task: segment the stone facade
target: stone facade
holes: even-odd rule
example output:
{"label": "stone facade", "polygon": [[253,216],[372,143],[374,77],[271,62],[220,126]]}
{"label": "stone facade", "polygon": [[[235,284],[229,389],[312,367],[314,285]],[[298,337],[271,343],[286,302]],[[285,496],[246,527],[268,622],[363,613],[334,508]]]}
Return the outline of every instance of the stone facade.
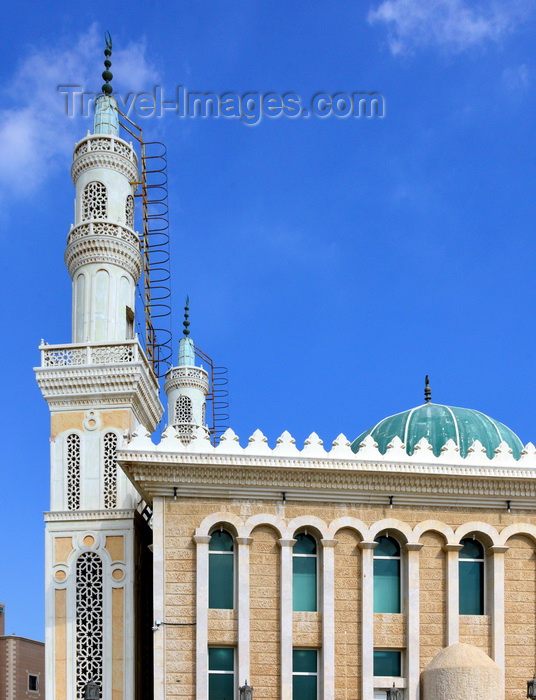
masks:
{"label": "stone facade", "polygon": [[[237,655],[236,683],[249,679],[257,697],[275,700],[291,700],[292,667],[287,658],[293,647],[319,649],[319,690],[322,700],[380,698],[393,681],[404,690],[406,700],[423,700],[422,672],[446,646],[462,642],[494,659],[506,689],[500,700],[519,700],[525,696],[536,652],[536,563],[536,509],[512,502],[509,513],[502,494],[487,496],[487,505],[471,492],[471,477],[480,479],[477,489],[483,494],[497,476],[475,465],[457,505],[448,505],[449,479],[426,479],[438,487],[417,502],[407,483],[413,479],[417,493],[424,483],[417,472],[432,473],[434,460],[424,464],[368,463],[361,458],[339,455],[336,464],[310,459],[310,469],[303,470],[303,451],[286,456],[281,449],[248,456],[249,448],[225,452],[226,441],[217,449],[175,443],[168,429],[159,445],[154,446],[140,428],[119,454],[120,463],[146,498],[154,500],[155,582],[161,581],[161,592],[155,591],[155,617],[163,622],[155,633],[156,661],[163,671],[155,688],[155,700],[173,697],[207,699],[207,647],[232,645]],[[209,610],[206,593],[209,535],[222,526],[235,537],[237,574],[234,610]],[[292,571],[286,551],[305,528],[319,544],[319,612],[292,612],[287,593],[292,590]],[[373,540],[384,533],[401,543],[402,612],[372,614]],[[478,539],[485,551],[485,610],[483,615],[460,615],[458,607],[458,555],[463,537]],[[401,677],[374,677],[372,667],[373,649],[402,651]],[[361,486],[376,469],[397,495],[382,498],[381,482],[374,495],[364,493]],[[319,472],[322,466],[330,471],[339,494],[321,494]],[[264,474],[278,472],[269,489],[279,489],[279,497],[263,497]],[[533,477],[518,468],[516,490],[523,491]],[[302,488],[285,491],[284,483],[295,476],[299,468]],[[224,473],[228,481],[216,494]],[[306,488],[315,479],[318,491]],[[461,462],[450,471],[467,469]],[[197,480],[196,497],[189,491]],[[196,622],[194,626],[173,626]]]}

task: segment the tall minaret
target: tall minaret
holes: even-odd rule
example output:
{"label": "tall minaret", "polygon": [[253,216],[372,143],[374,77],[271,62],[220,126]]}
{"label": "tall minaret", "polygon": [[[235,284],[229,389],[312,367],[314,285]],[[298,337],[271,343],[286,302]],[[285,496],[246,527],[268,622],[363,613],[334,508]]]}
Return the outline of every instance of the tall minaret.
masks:
{"label": "tall minaret", "polygon": [[134,229],[134,198],[139,176],[133,145],[120,138],[116,102],[111,93],[111,38],[107,35],[103,93],[96,100],[94,130],[75,145],[71,171],[76,190],[75,221],[68,235],[65,259],[73,284],[73,336],[70,345],[41,345],[41,366],[36,369],[37,380],[51,412],[51,504],[46,519],[46,696],[52,700],[82,700],[87,682],[97,682],[103,700],[132,700],[150,696],[141,685],[142,675],[151,680],[150,640],[150,622],[144,619],[143,599],[151,605],[150,530],[142,513],[141,497],[116,464],[116,450],[125,431],[132,431],[141,423],[153,432],[164,411],[158,397],[158,382],[133,332],[135,288],[141,269],[140,241]]}
{"label": "tall minaret", "polygon": [[195,361],[195,347],[193,341],[190,337],[189,304],[189,298],[187,297],[184,309],[183,334],[179,343],[178,366],[170,369],[166,375],[165,390],[168,401],[168,424],[173,426],[177,431],[178,436],[183,442],[188,443],[199,426],[206,430],[206,399],[209,389],[209,377],[207,371],[201,367],[197,367]]}

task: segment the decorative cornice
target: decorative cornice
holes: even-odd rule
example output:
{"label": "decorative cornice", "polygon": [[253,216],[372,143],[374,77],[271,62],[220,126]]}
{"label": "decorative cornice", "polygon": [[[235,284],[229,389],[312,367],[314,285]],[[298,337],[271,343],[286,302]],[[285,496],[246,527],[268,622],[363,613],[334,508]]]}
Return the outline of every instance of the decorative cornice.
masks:
{"label": "decorative cornice", "polygon": [[[44,397],[52,410],[71,410],[88,406],[107,405],[131,407],[137,419],[155,429],[163,412],[158,393],[159,389],[157,382],[138,343],[131,343],[87,346],[89,350],[93,352],[86,363],[83,356],[86,346],[73,345],[71,351],[68,346],[41,346],[44,366],[35,368],[37,380]],[[74,362],[67,357],[64,364],[52,365],[48,364],[47,353],[61,352],[83,353],[74,357]],[[119,354],[114,362],[113,351],[124,348],[132,347],[136,353],[131,355]],[[102,362],[98,361],[100,351],[102,351]],[[74,364],[67,364],[70,360]]]}
{"label": "decorative cornice", "polygon": [[198,456],[197,463],[191,463],[192,455],[185,459],[175,459],[173,463],[162,464],[158,453],[133,455],[122,449],[118,454],[118,461],[134,484],[148,501],[155,496],[172,495],[174,486],[180,485],[181,497],[248,498],[266,499],[279,501],[284,491],[286,500],[351,502],[381,504],[388,508],[390,495],[397,494],[397,507],[428,504],[440,504],[446,507],[474,506],[504,508],[506,498],[515,501],[516,508],[535,508],[536,480],[534,474],[516,475],[516,478],[491,478],[476,474],[472,476],[425,474],[409,470],[403,473],[403,465],[370,464],[356,462],[352,464],[336,462],[305,466],[302,460],[282,460],[278,466],[265,464],[269,461],[258,458],[243,459],[241,466],[229,464],[236,458],[224,457],[215,465],[208,457]]}
{"label": "decorative cornice", "polygon": [[74,161],[71,167],[71,176],[75,184],[82,173],[95,168],[112,169],[118,172],[126,177],[130,183],[137,183],[139,178],[139,174],[135,165],[125,158],[118,154],[103,152],[98,153],[90,153],[83,156]]}
{"label": "decorative cornice", "polygon": [[82,510],[54,511],[44,512],[44,518],[45,522],[72,521],[101,520],[116,520],[131,519],[135,518],[136,509],[110,509],[108,510]]}
{"label": "decorative cornice", "polygon": [[206,394],[209,389],[209,382],[208,373],[202,368],[191,366],[183,366],[170,369],[166,375],[164,390],[167,395],[174,389],[184,387],[190,387],[198,389]]}
{"label": "decorative cornice", "polygon": [[141,273],[142,259],[139,247],[126,240],[106,235],[86,236],[73,241],[67,246],[64,258],[72,278],[81,266],[94,263],[106,263],[119,266],[127,272],[137,281]]}

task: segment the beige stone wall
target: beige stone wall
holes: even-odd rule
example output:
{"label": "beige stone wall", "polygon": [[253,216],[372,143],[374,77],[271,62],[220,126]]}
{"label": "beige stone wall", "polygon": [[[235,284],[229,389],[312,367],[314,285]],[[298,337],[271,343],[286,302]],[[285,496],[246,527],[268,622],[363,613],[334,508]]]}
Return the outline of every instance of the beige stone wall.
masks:
{"label": "beige stone wall", "polygon": [[279,696],[280,672],[280,626],[279,622],[280,590],[280,550],[277,533],[270,527],[262,526],[255,529],[252,534],[253,540],[250,551],[251,637],[251,684],[255,689],[255,697],[276,700]]}
{"label": "beige stone wall", "polygon": [[420,552],[420,634],[421,646],[420,665],[421,671],[441,650],[446,644],[446,555],[441,549],[445,542],[444,537],[434,532],[427,532],[421,538],[422,548]]}
{"label": "beige stone wall", "polygon": [[523,536],[515,536],[507,541],[509,548],[505,557],[505,585],[506,673],[505,683],[507,700],[519,700],[526,698],[526,682],[534,675],[536,660],[536,563],[534,542]]}
{"label": "beige stone wall", "polygon": [[[171,501],[166,504],[165,515],[166,548],[165,557],[165,603],[166,609],[165,620],[173,622],[195,622],[195,547],[192,538],[195,528],[207,513],[206,505],[185,504]],[[174,627],[165,625],[163,632],[166,636],[166,697],[180,697],[191,698],[195,697],[195,627],[191,626]]]}
{"label": "beige stone wall", "polygon": [[335,623],[336,627],[335,654],[335,693],[337,698],[350,698],[361,699],[360,678],[360,665],[359,661],[361,652],[360,614],[361,592],[361,551],[358,544],[360,538],[353,530],[342,529],[337,535],[338,544],[335,549]]}
{"label": "beige stone wall", "polygon": [[484,651],[487,655],[491,655],[491,620],[489,615],[461,615],[459,619],[460,630],[459,634],[460,642],[472,645]]}
{"label": "beige stone wall", "polygon": [[[195,500],[178,498],[165,503],[165,620],[175,622],[195,622],[195,546],[192,537],[205,518],[218,512],[228,512],[244,521],[257,514],[265,514],[288,522],[300,516],[318,517],[327,523],[348,516],[361,520],[368,526],[385,519],[400,520],[407,529],[425,521],[441,521],[454,530],[462,524],[482,522],[501,530],[509,525],[521,522],[536,525],[536,513],[517,511],[511,514],[496,510],[450,508],[442,511],[412,508],[397,508],[306,502],[276,503],[272,501]],[[280,561],[279,534],[269,525],[259,525],[250,533],[251,613],[251,681],[258,697],[276,700],[279,696],[279,621]],[[335,549],[335,620],[336,698],[359,700],[360,637],[360,575],[361,553],[358,546],[362,536],[344,526],[334,536],[338,543]],[[446,553],[441,550],[445,538],[430,527],[419,537],[423,547],[419,554],[420,596],[421,668],[425,667],[446,642]],[[512,538],[513,550],[507,554],[507,663],[512,666],[515,654],[523,657],[519,672],[525,680],[532,676],[535,660],[530,661],[530,648],[534,651],[536,643],[534,627],[532,640],[521,653],[515,641],[519,631],[511,624],[522,625],[521,619],[536,620],[536,610],[526,608],[516,617],[514,609],[519,601],[512,595],[517,591],[534,600],[536,596],[536,564],[531,559],[535,544],[523,538]],[[195,697],[195,628],[167,626],[166,631],[166,691],[169,696]],[[375,615],[375,642],[377,646],[404,649],[406,644],[405,616]],[[461,616],[460,621],[460,641],[475,645],[487,654],[491,654],[491,620],[489,616]],[[321,611],[317,613],[295,613],[293,617],[294,645],[321,647]],[[209,644],[237,644],[237,612],[211,611],[209,617]],[[404,536],[390,523],[388,533],[404,542]],[[506,700],[516,700],[522,696],[507,694]],[[513,679],[512,671],[507,671],[507,678]]]}

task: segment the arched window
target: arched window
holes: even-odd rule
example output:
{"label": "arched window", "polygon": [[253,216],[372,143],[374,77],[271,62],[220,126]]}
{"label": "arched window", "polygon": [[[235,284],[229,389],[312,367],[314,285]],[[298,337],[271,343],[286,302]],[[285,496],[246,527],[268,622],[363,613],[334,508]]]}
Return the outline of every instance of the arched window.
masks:
{"label": "arched window", "polygon": [[117,467],[116,462],[117,440],[117,435],[112,432],[104,434],[104,472],[103,476],[104,492],[104,505],[105,509],[109,509],[116,508],[117,504]]}
{"label": "arched window", "polygon": [[74,433],[67,436],[67,506],[68,510],[80,510],[80,477],[81,455],[81,440],[79,435]]}
{"label": "arched window", "polygon": [[478,540],[471,538],[466,538],[461,540],[462,549],[459,552],[459,614],[464,615],[484,615],[484,550],[482,545]]}
{"label": "arched window", "polygon": [[374,539],[378,543],[374,551],[374,613],[401,613],[401,564],[400,547],[397,541],[386,535]]}
{"label": "arched window", "polygon": [[101,557],[94,552],[87,551],[80,555],[76,564],[76,700],[83,700],[86,683],[91,681],[97,683],[102,690],[103,646],[103,569]]}
{"label": "arched window", "polygon": [[293,549],[293,611],[317,611],[317,547],[316,540],[310,535],[304,532],[295,536],[296,542]]}
{"label": "arched window", "polygon": [[126,226],[133,228],[134,224],[134,199],[132,195],[128,195],[126,199],[125,210],[125,216]]}
{"label": "arched window", "polygon": [[92,181],[85,186],[83,194],[82,209],[82,220],[101,219],[105,219],[107,215],[107,194],[106,187],[103,183],[96,181]]}
{"label": "arched window", "polygon": [[175,423],[180,424],[188,423],[192,423],[192,402],[190,397],[184,395],[180,395],[176,400],[175,409]]}
{"label": "arched window", "polygon": [[234,537],[228,532],[220,528],[212,533],[209,545],[209,609],[234,609]]}

